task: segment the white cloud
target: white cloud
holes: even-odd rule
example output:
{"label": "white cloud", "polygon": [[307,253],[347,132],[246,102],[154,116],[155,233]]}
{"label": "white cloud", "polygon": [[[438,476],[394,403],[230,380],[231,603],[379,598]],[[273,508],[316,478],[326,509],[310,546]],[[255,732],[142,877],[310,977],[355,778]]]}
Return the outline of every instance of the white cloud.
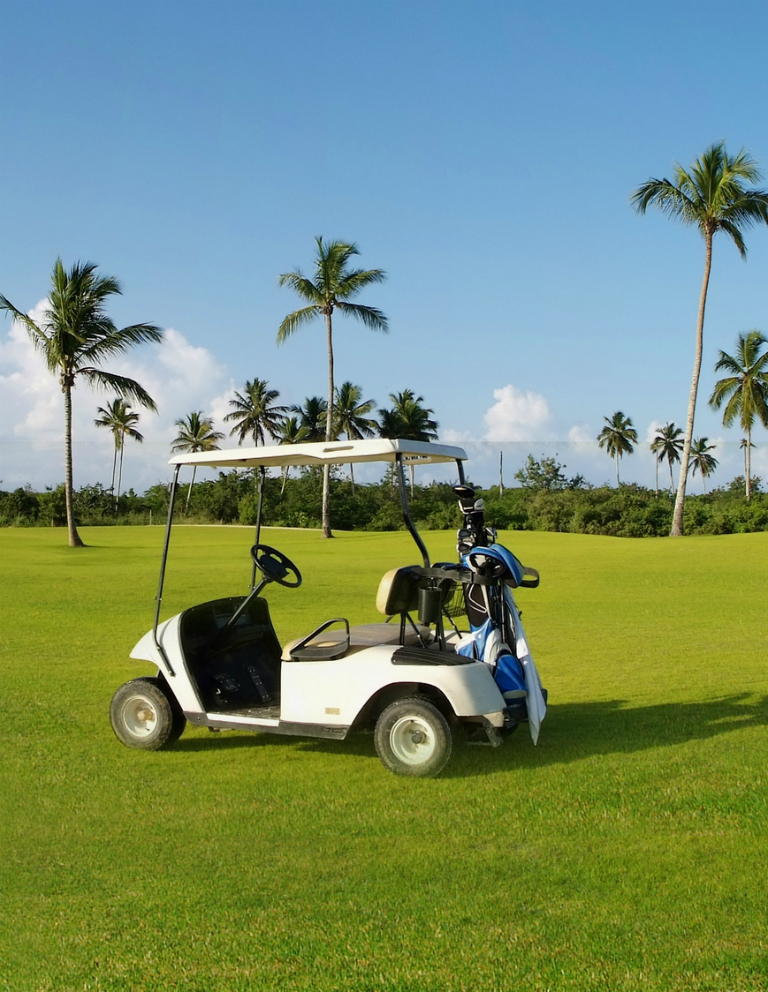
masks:
{"label": "white cloud", "polygon": [[645,443],[650,444],[655,438],[658,431],[666,424],[654,419],[647,427],[645,438]]}
{"label": "white cloud", "polygon": [[568,433],[568,440],[573,443],[579,445],[593,445],[595,442],[595,436],[593,432],[589,430],[588,425],[582,424],[572,426]]}
{"label": "white cloud", "polygon": [[440,441],[445,443],[461,445],[463,443],[471,442],[477,440],[474,436],[471,431],[460,431],[452,428],[448,428],[440,433]]}
{"label": "white cloud", "polygon": [[[197,408],[216,418],[218,429],[225,429],[220,419],[227,410],[233,384],[229,373],[207,348],[192,345],[179,330],[167,329],[161,344],[145,346],[109,361],[108,371],[131,377],[141,383],[158,404],[158,415],[139,408],[144,444],[128,444],[125,455],[124,487],[133,486],[138,492],[169,475],[168,462],[170,443],[176,432],[174,422]],[[0,444],[2,488],[9,489],[29,483],[38,488],[63,481],[63,399],[56,375],[49,372],[40,354],[35,350],[23,325],[14,321],[5,341],[0,340]],[[94,426],[97,409],[111,399],[111,394],[92,390],[82,381],[73,391],[73,429],[75,486],[99,481],[108,484],[111,466],[112,440],[109,432]],[[43,300],[28,314],[38,321],[46,305]]]}
{"label": "white cloud", "polygon": [[552,415],[549,405],[545,397],[531,391],[518,390],[514,385],[509,384],[499,389],[494,390],[493,396],[496,401],[488,410],[484,416],[486,428],[485,440],[493,442],[518,441],[528,441],[532,442],[550,439],[552,435],[550,427]]}

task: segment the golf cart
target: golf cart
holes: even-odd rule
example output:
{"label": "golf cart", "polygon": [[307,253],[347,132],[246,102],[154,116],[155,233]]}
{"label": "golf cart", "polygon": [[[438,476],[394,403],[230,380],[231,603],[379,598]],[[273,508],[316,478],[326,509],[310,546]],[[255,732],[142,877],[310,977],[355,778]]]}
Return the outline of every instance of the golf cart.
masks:
{"label": "golf cart", "polygon": [[[465,482],[462,448],[432,443],[379,439],[222,450],[176,456],[153,628],[137,644],[130,657],[153,663],[158,674],[126,682],[113,696],[110,713],[114,734],[128,747],[155,751],[178,740],[188,721],[196,726],[343,740],[352,730],[373,729],[377,753],[386,767],[399,775],[436,776],[450,758],[453,740],[496,746],[521,723],[528,720],[535,744],[545,709],[545,696],[529,651],[511,589],[538,585],[539,576],[495,541],[495,531],[485,526],[483,504]],[[280,646],[262,593],[271,582],[295,589],[303,583],[299,569],[284,553],[260,541],[265,480],[267,469],[365,462],[392,463],[398,483],[404,521],[418,548],[422,563],[393,569],[381,579],[375,603],[385,622],[352,626],[346,616],[326,619],[308,635]],[[255,469],[260,484],[249,593],[199,604],[161,622],[160,610],[181,466]],[[459,483],[454,489],[464,519],[458,533],[459,562],[433,563],[409,513],[405,466],[455,462]]]}

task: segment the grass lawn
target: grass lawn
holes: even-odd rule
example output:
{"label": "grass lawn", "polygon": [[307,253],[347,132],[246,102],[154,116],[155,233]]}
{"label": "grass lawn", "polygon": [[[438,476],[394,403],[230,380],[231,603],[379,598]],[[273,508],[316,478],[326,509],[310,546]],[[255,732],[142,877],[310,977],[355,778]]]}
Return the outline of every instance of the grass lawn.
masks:
{"label": "grass lawn", "polygon": [[[378,992],[495,992],[499,990],[768,990],[768,672],[767,659],[768,534],[637,541],[544,533],[503,534],[500,539],[543,575],[540,589],[519,591],[526,629],[551,703],[537,749],[523,727],[501,748],[460,748],[438,780],[410,780],[388,774],[366,735],[342,743],[189,729],[173,749],[149,754],[125,749],[113,737],[107,716],[111,695],[123,680],[153,671],[127,654],[152,621],[163,528],[82,528],[87,549],[67,549],[65,530],[0,530],[2,724],[1,736],[0,985],[1,992],[239,992],[243,990]],[[323,543],[316,532],[266,530],[262,538],[294,558],[305,576],[299,591],[270,587],[270,603],[280,639],[298,635],[341,611],[353,622],[374,621],[376,582],[387,568],[419,559],[407,534],[344,534]],[[174,532],[163,616],[214,596],[243,593],[249,581],[250,529],[179,528]],[[455,558],[451,533],[425,535],[434,559]]]}

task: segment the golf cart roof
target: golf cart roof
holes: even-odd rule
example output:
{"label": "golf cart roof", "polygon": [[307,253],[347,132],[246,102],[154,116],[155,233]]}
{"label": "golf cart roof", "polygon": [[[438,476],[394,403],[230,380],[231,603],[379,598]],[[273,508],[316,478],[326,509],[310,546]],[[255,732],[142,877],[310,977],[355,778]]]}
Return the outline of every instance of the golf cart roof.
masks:
{"label": "golf cart roof", "polygon": [[180,454],[171,458],[169,464],[180,465],[205,466],[215,468],[233,468],[303,466],[317,466],[327,464],[343,464],[367,462],[394,462],[399,454],[407,464],[427,464],[466,460],[467,456],[463,449],[452,445],[397,439],[370,439],[372,440],[319,442],[257,447],[247,447]]}

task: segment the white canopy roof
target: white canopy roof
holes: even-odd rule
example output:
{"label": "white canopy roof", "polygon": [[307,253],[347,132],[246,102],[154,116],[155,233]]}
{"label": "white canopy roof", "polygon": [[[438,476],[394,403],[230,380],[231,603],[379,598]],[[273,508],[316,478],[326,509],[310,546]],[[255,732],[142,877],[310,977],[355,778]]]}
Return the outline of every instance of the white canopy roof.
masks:
{"label": "white canopy roof", "polygon": [[289,445],[249,447],[180,454],[171,458],[169,464],[231,468],[302,466],[317,466],[327,464],[344,464],[366,462],[394,462],[397,454],[402,454],[404,462],[425,464],[465,460],[467,456],[463,449],[452,445],[396,439],[373,439],[358,441],[347,441],[317,442]]}

